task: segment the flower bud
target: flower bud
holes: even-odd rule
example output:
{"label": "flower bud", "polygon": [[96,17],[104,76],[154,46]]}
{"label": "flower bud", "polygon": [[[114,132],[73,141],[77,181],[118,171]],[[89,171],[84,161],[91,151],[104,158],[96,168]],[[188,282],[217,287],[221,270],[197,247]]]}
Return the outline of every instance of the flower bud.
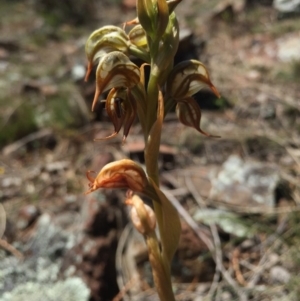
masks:
{"label": "flower bud", "polygon": [[90,181],[89,185],[90,189],[85,193],[87,194],[92,192],[100,188],[126,188],[136,192],[143,192],[148,184],[148,180],[143,168],[133,161],[128,159],[122,159],[105,165],[95,178],[90,177],[91,171],[87,171],[87,177]]}
{"label": "flower bud", "polygon": [[137,11],[138,19],[141,25],[149,36],[153,36],[154,30],[153,25],[155,17],[155,11],[153,3],[153,0],[137,0]]}
{"label": "flower bud", "polygon": [[88,67],[85,79],[86,81],[92,69],[93,63],[96,59],[107,53],[114,51],[120,51],[127,54],[128,46],[128,38],[124,30],[118,27],[110,25],[111,26],[105,26],[93,32],[88,39],[85,46],[85,50],[88,61]]}
{"label": "flower bud", "polygon": [[140,80],[140,71],[138,66],[131,62],[127,56],[120,52],[115,51],[104,55],[100,60],[96,72],[96,89],[94,98],[92,106],[92,112],[94,109],[97,101],[100,94],[113,88],[131,88],[138,84]]}
{"label": "flower bud", "polygon": [[188,61],[184,61],[176,65],[173,69],[168,78],[167,83],[167,92],[173,99],[177,100],[181,100],[191,96],[196,93],[200,90],[205,86],[209,86],[216,96],[219,97],[221,96],[210,80],[208,72],[205,66],[201,62],[194,60],[190,60]]}
{"label": "flower bud", "polygon": [[155,230],[156,224],[156,219],[155,214],[152,208],[144,203],[140,197],[134,194],[131,198],[126,200],[125,203],[132,206],[130,213],[130,217],[134,226],[141,234],[145,235],[149,234]]}
{"label": "flower bud", "polygon": [[164,33],[166,29],[169,19],[169,8],[166,0],[137,0],[137,12],[139,21],[143,28],[153,41],[159,41]]}
{"label": "flower bud", "polygon": [[147,49],[148,49],[147,39],[146,34],[143,28],[139,23],[138,25],[134,26],[128,34],[129,39],[131,43],[132,44],[140,48]]}
{"label": "flower bud", "polygon": [[153,73],[158,75],[159,74],[165,70],[170,64],[173,64],[173,61],[178,48],[179,42],[179,27],[177,19],[174,12],[170,16],[168,25],[166,29],[165,33],[162,37],[158,52],[155,58],[154,59],[154,68]]}
{"label": "flower bud", "polygon": [[159,40],[161,39],[165,32],[169,22],[169,8],[166,0],[157,0],[157,19],[156,23],[157,23],[155,27],[156,31],[156,39]]}

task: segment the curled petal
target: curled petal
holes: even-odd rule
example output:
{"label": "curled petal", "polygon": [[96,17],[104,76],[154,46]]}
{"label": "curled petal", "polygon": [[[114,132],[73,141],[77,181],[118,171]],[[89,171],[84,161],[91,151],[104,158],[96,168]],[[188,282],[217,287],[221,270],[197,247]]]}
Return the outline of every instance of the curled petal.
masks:
{"label": "curled petal", "polygon": [[178,101],[176,108],[176,113],[181,123],[187,126],[191,127],[195,129],[199,132],[206,136],[215,137],[215,138],[220,136],[214,136],[207,133],[200,128],[201,115],[201,111],[200,108],[196,102],[192,97],[188,98],[180,101]]}
{"label": "curled petal", "polygon": [[92,69],[93,63],[96,59],[105,54],[117,50],[127,54],[128,46],[128,38],[125,32],[120,28],[115,26],[109,25],[111,26],[105,26],[93,32],[88,39],[85,46],[85,50],[88,61],[88,67],[86,75],[85,80],[87,80]]}
{"label": "curled petal", "polygon": [[125,100],[124,107],[125,111],[124,126],[123,139],[123,143],[124,143],[126,138],[127,138],[129,131],[136,117],[137,113],[137,107],[136,102],[133,95],[128,90],[128,96]]}
{"label": "curled petal", "polygon": [[167,91],[174,99],[179,100],[192,96],[200,90],[205,86],[209,86],[217,97],[221,97],[219,93],[211,81],[207,70],[205,66],[201,62],[194,60],[190,60],[188,61],[184,61],[176,65],[173,69],[168,78],[167,83]]}
{"label": "curled petal", "polygon": [[105,55],[100,59],[96,72],[96,89],[94,98],[92,106],[92,112],[94,109],[97,101],[100,94],[112,88],[131,88],[135,86],[140,80],[140,71],[138,66],[131,62],[127,56],[122,53],[118,51],[114,51]]}
{"label": "curled petal", "polygon": [[143,168],[133,161],[128,159],[124,159],[122,160],[116,161],[108,164],[104,166],[95,179],[91,178],[88,172],[88,178],[90,181],[90,189],[85,193],[87,194],[101,188],[126,188],[136,192],[143,192],[148,184],[148,180]]}
{"label": "curled petal", "polygon": [[106,102],[106,110],[109,117],[113,124],[115,129],[114,133],[107,137],[95,139],[95,141],[100,140],[108,139],[113,137],[118,134],[122,126],[124,126],[123,140],[123,144],[135,119],[137,114],[137,108],[136,101],[134,97],[129,90],[122,88],[113,88],[109,93]]}
{"label": "curled petal", "polygon": [[113,137],[117,134],[118,134],[123,124],[125,116],[124,107],[124,100],[127,96],[126,90],[122,88],[118,89],[113,88],[109,93],[105,102],[105,106],[108,116],[112,122],[114,126],[114,133],[104,138],[100,138],[94,139],[96,141],[108,139]]}

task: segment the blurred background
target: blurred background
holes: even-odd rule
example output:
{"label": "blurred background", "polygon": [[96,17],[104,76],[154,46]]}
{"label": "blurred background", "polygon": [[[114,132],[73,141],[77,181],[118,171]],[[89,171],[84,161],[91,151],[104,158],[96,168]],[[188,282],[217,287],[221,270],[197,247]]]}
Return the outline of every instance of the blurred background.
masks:
{"label": "blurred background", "polygon": [[[195,301],[208,300],[273,300],[299,301],[300,286],[300,181],[300,0],[183,0],[176,10],[181,29],[179,50],[175,62],[193,58],[201,60],[208,68],[212,81],[223,97],[217,99],[206,89],[195,96],[202,110],[202,128],[212,134],[222,136],[218,140],[201,136],[195,130],[180,125],[173,111],[166,118],[162,139],[160,164],[161,184],[168,197],[179,209],[182,220],[182,235],[172,268],[172,276],[177,300]],[[113,129],[100,102],[94,114],[90,110],[95,88],[94,77],[84,83],[86,67],[84,44],[92,31],[107,24],[120,26],[135,17],[135,0],[0,0],[0,301],[39,300],[71,301],[130,300],[157,300],[143,238],[134,231],[128,222],[124,191],[99,191],[87,196],[88,183],[85,174],[88,169],[98,171],[107,163],[127,156],[143,163],[143,138],[138,122],[133,127],[125,144],[121,146],[121,135],[110,140],[92,141],[112,134]]]}

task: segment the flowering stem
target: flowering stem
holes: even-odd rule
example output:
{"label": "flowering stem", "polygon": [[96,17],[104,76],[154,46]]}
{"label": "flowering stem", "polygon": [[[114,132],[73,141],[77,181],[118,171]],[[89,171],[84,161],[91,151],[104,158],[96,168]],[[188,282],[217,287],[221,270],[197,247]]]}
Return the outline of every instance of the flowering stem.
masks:
{"label": "flowering stem", "polygon": [[[158,162],[160,142],[161,132],[161,128],[153,133],[150,131],[157,119],[158,103],[158,76],[151,71],[147,92],[148,97],[147,104],[147,116],[146,124],[147,132],[146,149],[151,149],[151,155],[145,153],[146,168],[148,176],[154,181],[157,186],[159,186],[159,181]],[[161,301],[175,301],[175,299],[172,288],[170,273],[170,266],[163,258],[158,242],[157,237],[151,236],[146,239],[149,252],[149,260],[152,267],[153,277],[157,291]],[[153,205],[160,233],[162,233],[163,225],[163,211],[160,203],[153,201]],[[155,139],[150,135],[155,133]]]}
{"label": "flowering stem", "polygon": [[148,84],[147,95],[148,95],[147,108],[147,135],[148,136],[153,125],[156,119],[157,115],[158,92],[158,77],[151,72]]}
{"label": "flowering stem", "polygon": [[156,288],[161,301],[176,301],[173,293],[170,275],[169,271],[166,271],[165,267],[161,258],[160,249],[158,244],[158,240],[154,231],[153,234],[146,237],[146,242],[149,252],[149,260],[152,267],[153,278],[155,283]]}

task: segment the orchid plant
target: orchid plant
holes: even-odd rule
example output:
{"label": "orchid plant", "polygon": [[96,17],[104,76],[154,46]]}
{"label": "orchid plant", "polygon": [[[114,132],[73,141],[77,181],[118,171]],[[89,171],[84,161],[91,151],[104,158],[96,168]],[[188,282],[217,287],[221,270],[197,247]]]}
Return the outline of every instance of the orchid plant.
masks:
{"label": "orchid plant", "polygon": [[[180,220],[177,211],[159,188],[159,179],[158,158],[163,121],[167,113],[175,106],[178,119],[185,125],[193,128],[207,136],[211,136],[200,128],[201,110],[192,96],[206,85],[219,97],[219,93],[210,80],[206,67],[200,62],[196,60],[184,61],[174,66],[174,59],[179,43],[179,27],[174,10],[182,0],[137,0],[137,18],[124,24],[124,29],[111,25],[102,27],[93,32],[87,40],[85,48],[88,64],[86,81],[96,64],[96,91],[91,110],[95,110],[99,97],[103,93],[109,91],[105,104],[106,111],[114,126],[114,133],[104,139],[110,138],[118,134],[123,126],[123,142],[124,142],[136,117],[138,118],[144,135],[145,147],[144,153],[145,161],[145,169],[132,160],[124,159],[107,164],[94,179],[88,171],[87,176],[90,182],[87,194],[101,188],[125,188],[129,190],[125,204],[131,206],[131,217],[134,227],[144,236],[147,246],[155,284],[160,300],[167,301],[176,300],[172,289],[170,268],[172,259],[177,247],[181,231]],[[153,210],[142,201],[141,196],[146,196],[153,200]],[[130,60],[132,56],[140,59],[145,62],[139,67]],[[150,67],[149,80],[145,80],[145,65]],[[133,27],[130,31],[124,31],[127,26]],[[159,236],[155,233],[157,223]]]}

